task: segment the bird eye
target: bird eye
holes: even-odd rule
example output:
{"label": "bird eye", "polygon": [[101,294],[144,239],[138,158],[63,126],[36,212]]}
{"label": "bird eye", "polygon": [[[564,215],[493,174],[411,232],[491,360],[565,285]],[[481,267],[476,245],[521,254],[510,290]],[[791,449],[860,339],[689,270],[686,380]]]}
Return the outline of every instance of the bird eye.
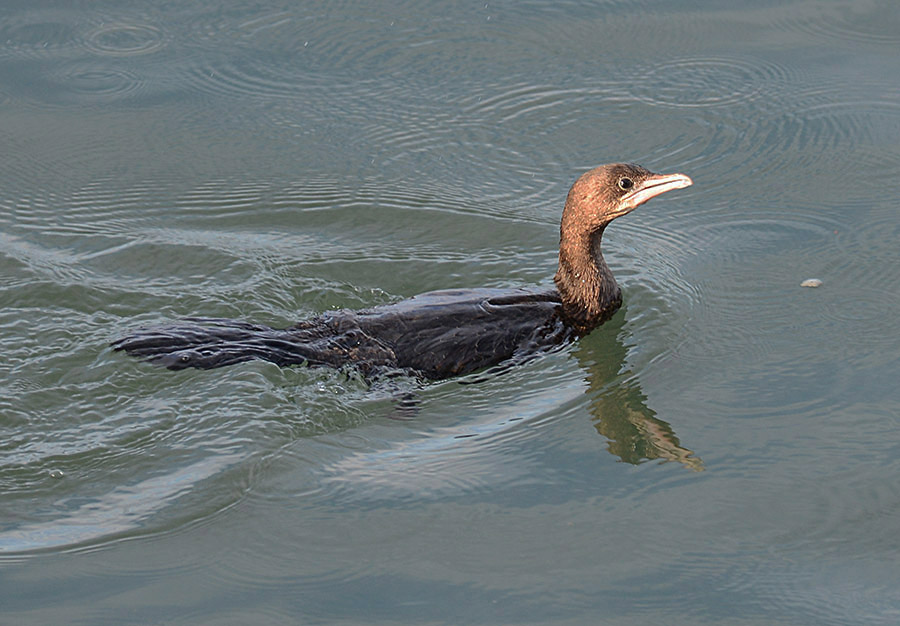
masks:
{"label": "bird eye", "polygon": [[634,182],[630,178],[624,177],[618,180],[618,187],[623,190],[629,190],[634,186]]}

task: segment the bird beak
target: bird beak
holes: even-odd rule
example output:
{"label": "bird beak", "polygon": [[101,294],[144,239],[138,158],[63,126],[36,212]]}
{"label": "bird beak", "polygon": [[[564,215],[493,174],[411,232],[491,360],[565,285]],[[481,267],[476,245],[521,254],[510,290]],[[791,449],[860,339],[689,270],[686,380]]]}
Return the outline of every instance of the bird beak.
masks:
{"label": "bird beak", "polygon": [[693,184],[691,178],[683,174],[676,173],[674,174],[655,174],[645,179],[626,195],[621,198],[620,205],[627,211],[633,210],[642,204],[655,197],[671,190],[684,188]]}

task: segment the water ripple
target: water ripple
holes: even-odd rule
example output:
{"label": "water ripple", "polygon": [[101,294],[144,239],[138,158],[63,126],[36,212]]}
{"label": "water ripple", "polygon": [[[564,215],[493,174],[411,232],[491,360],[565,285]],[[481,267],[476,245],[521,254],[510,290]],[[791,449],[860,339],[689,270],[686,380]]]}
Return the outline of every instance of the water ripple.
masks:
{"label": "water ripple", "polygon": [[[721,189],[733,187],[738,181],[775,180],[781,184],[742,185],[753,194],[745,200],[757,205],[783,206],[787,203],[805,205],[810,191],[805,185],[807,180],[816,185],[820,194],[825,188],[857,205],[867,202],[866,196],[846,193],[848,185],[875,185],[885,188],[900,188],[900,157],[894,147],[900,142],[900,102],[887,99],[849,101],[839,92],[819,88],[795,91],[790,99],[763,98],[752,115],[741,115],[741,108],[717,117],[714,125],[697,120],[694,133],[681,144],[670,150],[682,163],[678,166],[688,171],[699,168],[698,186],[689,193],[701,196],[721,193]],[[840,173],[855,172],[851,181]],[[714,173],[704,180],[703,172]]]}
{"label": "water ripple", "polygon": [[[416,432],[387,434],[382,441],[370,441],[359,452],[350,452],[321,470],[322,495],[331,505],[357,507],[383,501],[435,499],[465,494],[469,497],[502,484],[511,487],[544,483],[549,479],[548,470],[534,454],[533,441],[540,438],[543,447],[552,446],[559,435],[553,428],[562,418],[558,412],[561,402],[569,402],[572,414],[583,415],[584,388],[580,378],[571,376],[573,364],[564,353],[542,359],[541,366],[527,365],[505,373],[499,378],[479,379],[479,384],[468,387],[466,406],[453,409],[463,411],[467,417],[443,413],[442,406],[459,402],[458,381],[436,385],[420,391],[421,413],[428,421],[414,417],[397,425]],[[495,414],[499,397],[506,408],[502,416]],[[595,442],[598,449],[603,447],[604,441],[598,437]],[[537,382],[534,377],[539,370],[541,380]]]}
{"label": "water ripple", "polygon": [[[226,384],[220,391],[237,394],[226,411],[192,395],[196,381],[184,380],[184,387],[161,371],[159,381],[145,386],[142,394],[135,394],[133,373],[145,382],[146,369],[137,363],[133,372],[124,371],[114,356],[96,350],[104,345],[115,322],[109,315],[85,314],[67,309],[67,318],[78,322],[81,333],[45,332],[8,353],[3,372],[15,384],[3,385],[0,428],[19,423],[18,434],[4,439],[0,481],[5,498],[5,520],[0,526],[0,558],[16,558],[42,550],[66,550],[177,529],[215,516],[242,499],[252,483],[247,473],[288,442],[314,434],[346,429],[368,418],[352,406],[365,393],[365,385],[334,372],[266,367],[235,370],[229,383],[218,377],[212,385]],[[12,310],[0,322],[4,332],[28,317],[28,311]],[[253,420],[250,405],[266,407],[264,419]],[[86,358],[95,362],[92,368],[74,368],[66,365]],[[77,416],[62,428],[56,423],[59,412]],[[43,315],[32,315],[27,325],[47,323]],[[37,510],[32,505],[38,496],[46,503]],[[179,389],[189,394],[174,401]],[[18,411],[18,405],[32,407],[28,412]],[[92,329],[86,341],[84,328]]]}
{"label": "water ripple", "polygon": [[148,24],[120,22],[102,24],[86,34],[84,44],[87,49],[95,54],[114,56],[129,56],[153,53],[166,45],[166,34],[157,27]]}
{"label": "water ripple", "polygon": [[134,72],[122,68],[97,66],[93,63],[78,62],[59,66],[44,74],[43,78],[53,81],[56,85],[47,89],[46,93],[52,93],[54,100],[61,101],[62,105],[78,104],[111,103],[116,100],[132,98],[141,94],[147,88],[147,81]]}
{"label": "water ripple", "polygon": [[900,174],[900,153],[896,150],[900,137],[900,101],[895,93],[889,98],[887,93],[883,99],[858,100],[841,100],[810,104],[802,114],[805,129],[799,138],[806,150],[838,152],[846,156],[841,166],[847,171],[853,170],[857,174],[848,184],[869,184],[900,189],[900,183],[896,180]]}
{"label": "water ripple", "polygon": [[103,56],[128,56],[148,54],[157,51],[167,44],[169,37],[165,31],[140,19],[121,15],[111,19],[95,14],[80,12],[29,11],[16,13],[0,24],[0,40],[6,44],[0,49],[0,55],[23,59],[76,58],[84,51]]}
{"label": "water ripple", "polygon": [[[117,487],[95,498],[79,497],[88,501],[65,512],[45,520],[34,519],[0,530],[0,557],[4,560],[38,552],[63,549],[67,550],[141,530],[149,518],[158,513],[204,480],[220,474],[238,460],[237,456],[222,456],[171,471],[165,474],[145,479],[132,485]],[[3,467],[3,478],[14,477],[14,472],[8,467]],[[17,477],[12,483],[21,487],[22,481]],[[60,479],[66,478],[63,473],[59,472]]]}
{"label": "water ripple", "polygon": [[653,65],[645,69],[636,81],[633,93],[636,98],[648,104],[683,108],[704,107],[722,107],[763,97],[770,93],[777,93],[789,78],[789,72],[782,65],[745,58],[684,58]]}
{"label": "water ripple", "polygon": [[262,59],[254,57],[219,59],[218,63],[210,64],[210,60],[204,59],[203,64],[186,68],[185,81],[202,92],[246,99],[294,98],[302,94],[306,99],[315,100],[315,93],[324,89],[313,78],[295,69],[269,65]]}
{"label": "water ripple", "polygon": [[860,2],[810,5],[803,5],[802,16],[783,18],[775,20],[775,24],[788,30],[797,31],[825,39],[856,43],[867,43],[881,45],[895,45],[900,43],[900,12],[897,8],[897,4],[891,0],[865,0]]}
{"label": "water ripple", "polygon": [[59,56],[77,49],[84,44],[78,28],[72,21],[68,14],[60,15],[47,11],[28,11],[18,12],[4,18],[0,26],[0,39],[4,44],[0,49],[0,56],[29,59],[41,59]]}
{"label": "water ripple", "polygon": [[524,81],[506,87],[501,91],[483,93],[479,91],[465,95],[461,101],[464,114],[491,118],[499,123],[525,118],[534,118],[553,125],[553,121],[568,119],[574,111],[581,108],[590,102],[622,96],[627,93],[620,81],[593,81],[588,85],[582,85],[577,88],[561,88],[556,85],[536,84],[532,81]]}

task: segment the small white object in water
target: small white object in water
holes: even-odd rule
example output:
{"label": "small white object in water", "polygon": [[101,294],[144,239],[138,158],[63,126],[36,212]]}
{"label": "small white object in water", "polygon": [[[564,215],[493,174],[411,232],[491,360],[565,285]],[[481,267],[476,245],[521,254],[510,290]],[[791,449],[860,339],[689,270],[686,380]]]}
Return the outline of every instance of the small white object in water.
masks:
{"label": "small white object in water", "polygon": [[64,475],[62,471],[57,469],[54,469],[49,472],[50,477],[55,479],[59,479],[63,477]]}
{"label": "small white object in water", "polygon": [[800,286],[802,287],[815,288],[819,287],[823,284],[822,280],[815,278],[810,278],[801,282]]}

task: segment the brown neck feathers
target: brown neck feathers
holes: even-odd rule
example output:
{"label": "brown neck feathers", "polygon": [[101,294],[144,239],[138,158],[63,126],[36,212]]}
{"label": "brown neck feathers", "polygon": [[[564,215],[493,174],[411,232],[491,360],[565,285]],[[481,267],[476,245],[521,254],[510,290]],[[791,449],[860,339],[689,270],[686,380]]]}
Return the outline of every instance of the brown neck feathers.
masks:
{"label": "brown neck feathers", "polygon": [[562,301],[562,312],[565,322],[582,334],[586,334],[610,318],[622,304],[621,292],[601,253],[601,242],[604,226],[593,232],[573,232],[564,226],[561,230],[561,237],[558,269],[554,279]]}

